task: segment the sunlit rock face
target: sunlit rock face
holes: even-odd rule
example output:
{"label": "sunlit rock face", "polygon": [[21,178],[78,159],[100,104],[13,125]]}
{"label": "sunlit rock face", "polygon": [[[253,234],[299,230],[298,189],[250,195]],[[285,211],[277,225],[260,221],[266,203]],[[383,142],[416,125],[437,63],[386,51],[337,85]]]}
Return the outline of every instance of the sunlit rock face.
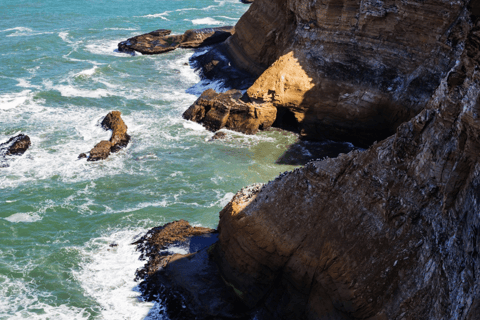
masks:
{"label": "sunlit rock face", "polygon": [[294,123],[306,138],[314,139],[329,138],[352,141],[362,145],[367,145],[376,140],[380,140],[394,133],[399,124],[410,119],[423,109],[444,76],[455,64],[462,50],[468,16],[465,9],[467,1],[363,1],[261,0],[253,3],[247,12],[236,25],[236,33],[226,41],[228,51],[237,65],[261,77],[248,91],[248,96],[257,103],[272,102],[278,109],[278,123],[281,127],[283,122]]}
{"label": "sunlit rock face", "polygon": [[[311,162],[304,167],[282,175],[262,187],[258,186],[241,190],[220,214],[219,243],[215,252],[215,258],[225,279],[248,305],[260,309],[258,318],[300,319],[477,319],[480,315],[480,291],[478,275],[480,271],[480,110],[480,39],[480,3],[474,2],[466,8],[466,14],[452,28],[461,27],[463,37],[458,44],[462,50],[457,62],[440,81],[425,109],[412,119],[400,125],[395,134],[363,151],[355,151],[337,158]],[[443,47],[439,45],[436,51],[440,57]],[[399,69],[407,63],[399,61]],[[382,19],[390,17],[386,12]],[[434,45],[426,41],[425,46]]]}

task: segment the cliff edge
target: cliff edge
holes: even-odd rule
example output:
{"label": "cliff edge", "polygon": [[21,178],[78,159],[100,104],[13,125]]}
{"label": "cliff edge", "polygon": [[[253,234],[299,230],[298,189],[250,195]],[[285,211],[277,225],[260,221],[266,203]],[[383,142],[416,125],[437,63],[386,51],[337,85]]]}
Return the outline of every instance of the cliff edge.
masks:
{"label": "cliff edge", "polygon": [[444,76],[455,64],[462,50],[465,25],[467,1],[449,1],[429,0],[420,2],[389,0],[384,1],[354,0],[350,1],[282,0],[260,0],[254,2],[235,26],[237,32],[224,43],[225,50],[237,66],[256,75],[257,81],[245,92],[249,102],[275,106],[277,110],[274,126],[298,130],[304,138],[316,140],[325,138],[352,142],[364,147],[394,134],[397,127],[417,114],[423,109]]}
{"label": "cliff edge", "polygon": [[372,146],[366,152],[354,151],[337,158],[311,162],[304,167],[284,174],[260,188],[246,189],[238,193],[220,214],[219,243],[215,248],[214,257],[225,280],[250,308],[259,308],[259,318],[298,319],[478,319],[480,315],[480,230],[480,73],[480,2],[475,1],[465,8],[461,24],[464,36],[461,55],[439,84],[424,110],[411,120],[400,125],[394,135]]}

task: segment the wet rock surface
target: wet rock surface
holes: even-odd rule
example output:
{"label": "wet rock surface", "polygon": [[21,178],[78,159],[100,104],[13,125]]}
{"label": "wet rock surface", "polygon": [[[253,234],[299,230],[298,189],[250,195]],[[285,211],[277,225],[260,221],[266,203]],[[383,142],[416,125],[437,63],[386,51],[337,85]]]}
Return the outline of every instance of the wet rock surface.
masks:
{"label": "wet rock surface", "polygon": [[161,29],[127,39],[126,41],[123,41],[118,44],[118,51],[133,54],[137,52],[144,54],[158,54],[174,50],[177,48],[195,48],[214,44],[225,41],[229,37],[236,31],[231,25],[222,27],[187,30],[183,35],[171,35],[171,30]]}
{"label": "wet rock surface", "polygon": [[18,156],[23,155],[26,151],[31,145],[30,137],[24,134],[23,134],[19,134],[16,136],[11,138],[6,142],[0,144],[0,167],[7,167],[9,166],[7,162],[7,156],[13,156],[11,155]]}
{"label": "wet rock surface", "polygon": [[[127,127],[122,118],[121,117],[121,111],[111,111],[102,121],[101,126],[106,130],[112,130],[112,135],[109,141],[104,140],[96,144],[90,151],[88,156],[87,161],[97,161],[106,159],[112,153],[117,152],[128,145],[131,137],[127,133]],[[78,159],[85,158],[87,154],[81,153],[78,157]]]}
{"label": "wet rock surface", "polygon": [[185,119],[201,123],[206,128],[211,131],[216,131],[224,128],[248,134],[253,134],[260,130],[270,128],[274,121],[276,116],[276,108],[266,105],[259,105],[252,103],[246,103],[241,100],[242,94],[240,90],[230,90],[224,93],[217,93],[212,88],[204,92],[190,108],[185,111],[183,115]]}
{"label": "wet rock surface", "polygon": [[24,134],[18,134],[17,136],[10,138],[7,142],[3,143],[0,144],[0,156],[17,155],[23,155],[26,151],[31,145],[30,137]]}
{"label": "wet rock surface", "polygon": [[210,47],[207,52],[195,53],[190,59],[190,65],[199,73],[201,78],[222,83],[222,87],[242,90],[246,90],[256,81],[257,76],[247,70],[239,68],[228,52],[225,42]]}
{"label": "wet rock surface", "polygon": [[[134,243],[142,254],[140,259],[149,259],[144,267],[137,271],[137,280],[142,279],[140,286],[143,298],[149,301],[156,301],[160,299],[166,308],[164,314],[173,320],[178,319],[250,319],[249,315],[244,313],[247,309],[235,295],[229,287],[225,285],[214,264],[209,257],[211,251],[217,238],[216,230],[199,227],[191,227],[185,220],[180,220],[149,230],[147,234]],[[181,254],[169,252],[168,248],[172,245],[183,248],[187,253]]]}

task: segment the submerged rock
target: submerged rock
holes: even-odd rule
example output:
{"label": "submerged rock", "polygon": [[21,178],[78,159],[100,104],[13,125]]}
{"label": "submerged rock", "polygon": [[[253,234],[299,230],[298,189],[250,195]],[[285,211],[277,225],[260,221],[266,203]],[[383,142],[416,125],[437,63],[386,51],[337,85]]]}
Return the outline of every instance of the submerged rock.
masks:
{"label": "submerged rock", "polygon": [[[112,130],[112,135],[109,141],[104,140],[95,145],[93,149],[91,149],[88,156],[87,161],[94,161],[103,160],[107,158],[112,152],[117,152],[121,149],[126,147],[130,141],[130,137],[127,133],[127,127],[121,117],[121,111],[112,111],[103,119],[101,125],[106,130]],[[86,154],[82,153],[77,157],[80,159],[86,157]]]}
{"label": "submerged rock", "polygon": [[129,53],[139,52],[143,54],[158,54],[174,50],[177,48],[196,48],[202,46],[210,45],[224,41],[234,33],[234,27],[230,26],[188,30],[182,35],[171,35],[171,30],[161,29],[137,36],[131,38],[118,44],[118,51]]}
{"label": "submerged rock", "polygon": [[23,155],[26,151],[31,145],[31,142],[29,136],[22,134],[18,134],[17,136],[10,138],[7,142],[0,144],[0,156],[17,155]]}
{"label": "submerged rock", "polygon": [[201,123],[210,131],[216,131],[224,128],[248,134],[253,134],[259,130],[269,128],[275,120],[276,114],[276,108],[266,105],[259,105],[252,103],[246,103],[241,100],[242,94],[240,90],[230,90],[224,93],[217,93],[212,88],[204,92],[190,108],[185,111],[183,115],[184,119],[195,121]]}
{"label": "submerged rock", "polygon": [[218,140],[225,139],[227,135],[225,132],[223,132],[217,131],[219,132],[214,132],[216,133],[212,136],[211,140]]}

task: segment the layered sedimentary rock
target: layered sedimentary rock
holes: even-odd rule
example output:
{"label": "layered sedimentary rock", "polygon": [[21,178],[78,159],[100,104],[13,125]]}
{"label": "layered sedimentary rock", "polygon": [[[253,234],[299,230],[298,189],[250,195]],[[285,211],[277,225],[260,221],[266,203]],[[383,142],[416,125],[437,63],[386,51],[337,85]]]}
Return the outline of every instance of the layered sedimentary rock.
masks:
{"label": "layered sedimentary rock", "polygon": [[126,41],[123,41],[118,44],[118,51],[129,53],[139,52],[143,54],[158,54],[174,50],[177,48],[196,48],[202,46],[210,45],[224,41],[235,32],[235,28],[230,26],[187,30],[183,35],[171,35],[171,30],[161,29],[127,39]]}
{"label": "layered sedimentary rock", "polygon": [[411,120],[400,125],[394,135],[372,146],[366,152],[354,151],[334,159],[310,162],[305,167],[284,174],[265,185],[245,188],[220,212],[219,243],[215,248],[214,257],[226,282],[250,308],[259,308],[258,319],[477,319],[480,314],[480,106],[480,2],[472,2],[462,20],[462,53],[456,64],[441,81],[426,108]]}
{"label": "layered sedimentary rock", "polygon": [[[116,152],[123,148],[127,146],[130,140],[130,135],[127,134],[127,130],[128,128],[121,117],[121,111],[111,111],[102,121],[101,126],[106,130],[112,130],[112,135],[109,141],[104,140],[95,145],[93,149],[91,149],[88,156],[87,161],[94,161],[103,160],[107,158],[112,152]],[[86,154],[83,153],[79,155],[79,158],[85,158]]]}
{"label": "layered sedimentary rock", "polygon": [[248,98],[258,103],[270,103],[278,108],[278,126],[295,127],[306,139],[319,139],[328,138],[351,141],[364,146],[393,134],[397,126],[417,114],[422,110],[448,70],[455,64],[462,46],[466,1],[451,2],[435,0],[425,2],[405,1],[353,1],[275,0],[255,1],[237,23],[235,34],[226,41],[224,47],[235,65],[260,77],[247,92]]}
{"label": "layered sedimentary rock", "polygon": [[195,121],[203,124],[208,130],[215,131],[225,128],[249,134],[254,134],[260,129],[267,129],[272,125],[276,117],[276,107],[265,105],[260,106],[254,103],[246,103],[241,100],[242,94],[239,90],[231,90],[224,93],[216,93],[212,88],[204,92],[190,108],[185,111],[183,115],[184,119]]}

